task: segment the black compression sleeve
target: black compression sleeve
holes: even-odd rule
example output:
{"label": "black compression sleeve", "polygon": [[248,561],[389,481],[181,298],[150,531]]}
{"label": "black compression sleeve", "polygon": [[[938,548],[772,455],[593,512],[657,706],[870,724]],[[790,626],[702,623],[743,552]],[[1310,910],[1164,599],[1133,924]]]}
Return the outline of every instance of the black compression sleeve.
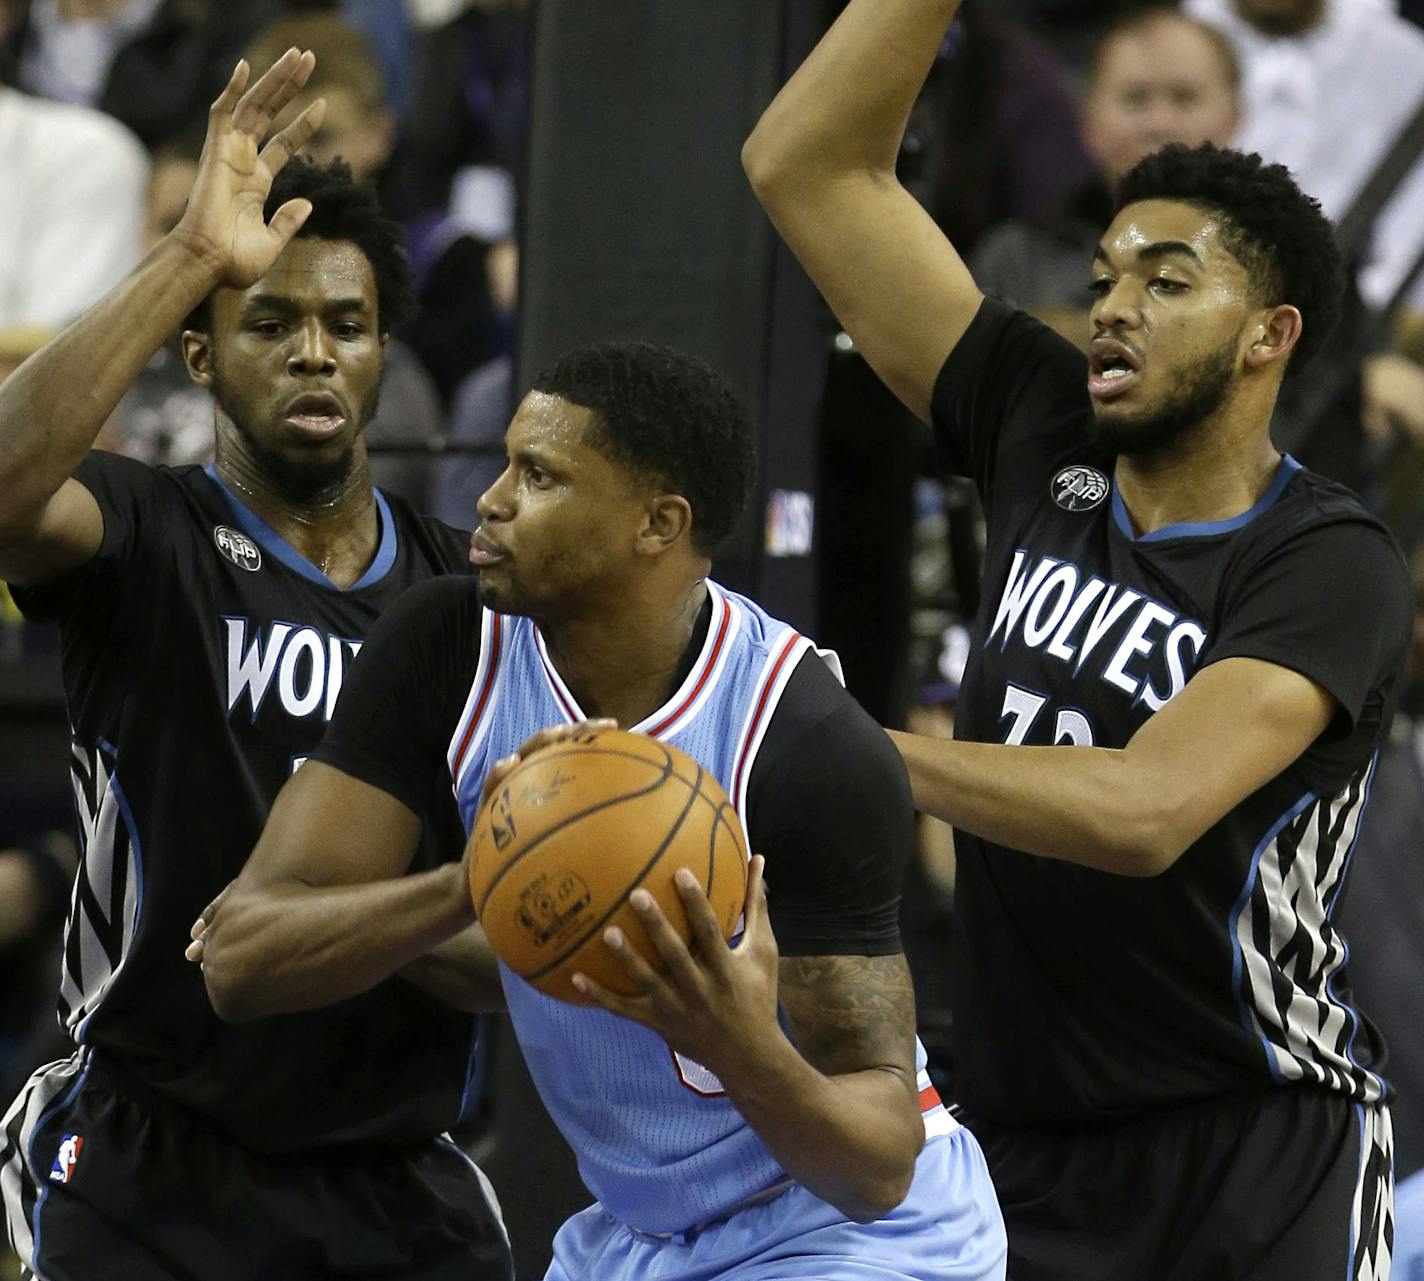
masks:
{"label": "black compression sleeve", "polygon": [[449,791],[445,754],[479,658],[481,609],[475,584],[470,578],[438,577],[409,589],[386,610],[368,636],[345,681],[332,722],[313,757],[393,795],[423,817],[430,801],[432,778],[443,773]]}
{"label": "black compression sleeve", "polygon": [[752,850],[765,856],[770,918],[782,955],[888,955],[901,951],[898,920],[901,883],[913,850],[914,822],[908,779],[901,759],[887,736],[841,686],[817,654],[808,653],[791,677],[756,758],[749,784],[747,810]]}

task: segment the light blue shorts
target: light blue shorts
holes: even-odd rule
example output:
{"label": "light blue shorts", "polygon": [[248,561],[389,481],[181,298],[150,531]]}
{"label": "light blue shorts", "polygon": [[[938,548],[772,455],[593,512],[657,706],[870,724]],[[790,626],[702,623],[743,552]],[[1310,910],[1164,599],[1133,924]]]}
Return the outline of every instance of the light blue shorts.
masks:
{"label": "light blue shorts", "polygon": [[961,1128],[925,1143],[908,1198],[888,1216],[868,1225],[851,1222],[833,1207],[796,1184],[771,1202],[744,1209],[687,1239],[665,1240],[632,1230],[596,1204],[567,1220],[554,1239],[554,1257],[545,1281],[811,1281],[1004,1281],[1007,1237],[984,1157],[970,1131]]}

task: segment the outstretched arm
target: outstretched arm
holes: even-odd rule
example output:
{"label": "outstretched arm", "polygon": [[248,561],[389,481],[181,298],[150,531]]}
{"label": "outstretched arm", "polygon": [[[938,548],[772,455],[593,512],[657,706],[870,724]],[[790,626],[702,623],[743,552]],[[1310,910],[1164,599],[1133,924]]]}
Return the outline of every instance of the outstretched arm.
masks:
{"label": "outstretched arm", "polygon": [[934,382],[948,355],[971,322],[982,299],[966,266],[929,216],[895,178],[895,162],[910,112],[960,0],[852,0],[823,40],[772,103],[743,148],[743,163],[754,188],[777,228],[878,375],[915,414],[927,421]]}
{"label": "outstretched arm", "polygon": [[[209,996],[219,1017],[235,1022],[329,1005],[373,987],[472,926],[474,913],[460,862],[405,876],[420,836],[420,818],[394,797],[317,760],[309,760],[292,776],[277,799],[261,839],[240,876],[200,917],[188,958],[201,962]],[[438,984],[440,963],[421,962]],[[475,1009],[479,1003],[469,996],[453,1003]]]}
{"label": "outstretched arm", "polygon": [[318,128],[325,106],[318,101],[263,147],[261,142],[276,116],[305,85],[315,58],[292,49],[248,90],[249,69],[243,61],[210,111],[208,134],[195,185],[182,221],[130,275],[83,316],[23,364],[0,388],[0,575],[14,583],[36,583],[84,563],[97,553],[103,539],[103,520],[97,503],[82,485],[69,479],[119,400],[161,343],[216,286],[246,287],[262,277],[311,212],[307,201],[288,202],[266,223],[262,211],[275,174]]}
{"label": "outstretched arm", "polygon": [[1006,847],[1125,875],[1152,876],[1165,872],[1188,847],[1235,806],[1294,762],[1325,730],[1338,707],[1330,694],[1310,679],[1284,667],[1254,659],[1232,658],[1208,666],[1134,735],[1125,748],[1021,746],[951,741],[895,732],[890,734],[908,766],[916,808]]}
{"label": "outstretched arm", "polygon": [[[331,1005],[397,974],[457,1008],[473,1011],[502,1009],[504,1002],[494,955],[475,919],[466,862],[452,862],[428,871],[407,875],[422,830],[419,816],[390,793],[318,760],[308,760],[282,788],[257,847],[239,878],[196,921],[187,958],[201,963],[210,999],[220,1017],[234,1022]],[[526,755],[589,729],[584,723],[544,729],[491,769],[484,786],[482,804]],[[376,667],[368,661],[359,680],[367,683]]]}

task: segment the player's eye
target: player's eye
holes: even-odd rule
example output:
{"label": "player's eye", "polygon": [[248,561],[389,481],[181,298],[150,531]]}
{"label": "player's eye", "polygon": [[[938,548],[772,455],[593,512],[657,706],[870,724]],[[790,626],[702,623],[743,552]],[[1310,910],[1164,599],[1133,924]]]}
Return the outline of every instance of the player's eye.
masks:
{"label": "player's eye", "polygon": [[1183,282],[1163,277],[1155,277],[1149,285],[1161,293],[1175,294],[1185,291],[1188,286]]}
{"label": "player's eye", "polygon": [[364,336],[365,328],[357,323],[347,322],[333,326],[333,333],[338,337],[344,339],[354,339]]}
{"label": "player's eye", "polygon": [[1089,285],[1089,290],[1092,295],[1099,298],[1106,296],[1111,290],[1115,282],[1111,278],[1099,277],[1092,280]]}
{"label": "player's eye", "polygon": [[276,336],[285,331],[285,325],[280,321],[272,319],[254,321],[250,327],[253,331],[268,337]]}

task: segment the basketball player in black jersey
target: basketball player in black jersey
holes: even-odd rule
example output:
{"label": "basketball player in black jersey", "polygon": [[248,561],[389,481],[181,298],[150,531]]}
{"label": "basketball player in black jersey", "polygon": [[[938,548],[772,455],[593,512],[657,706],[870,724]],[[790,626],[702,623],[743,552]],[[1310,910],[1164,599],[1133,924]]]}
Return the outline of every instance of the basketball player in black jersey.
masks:
{"label": "basketball player in black jersey", "polygon": [[[398,233],[345,169],[287,161],[321,122],[319,103],[262,146],[271,122],[308,79],[314,59],[293,49],[252,86],[243,63],[213,108],[197,180],[180,224],[125,281],[0,388],[0,567],[27,613],[60,621],[83,855],[65,942],[59,1004],[77,1053],[36,1073],[4,1118],[0,1173],[9,1236],[28,1273],[52,1281],[275,1278],[507,1278],[505,1234],[478,1171],[442,1133],[459,1119],[466,1097],[475,1021],[417,986],[440,988],[449,957],[422,958],[400,976],[337,1009],[235,1029],[212,1016],[200,974],[182,958],[192,917],[238,873],[283,782],[319,743],[347,668],[379,612],[409,584],[467,566],[466,537],[372,490],[361,433],[378,398],[385,334],[410,306],[410,281]],[[216,394],[216,466],[155,469],[89,448],[114,405],[160,343],[192,313],[182,344],[192,377]],[[418,866],[440,857],[425,844]]]}
{"label": "basketball player in black jersey", "polygon": [[1350,493],[1276,453],[1267,429],[1285,368],[1323,343],[1339,300],[1340,268],[1329,225],[1283,170],[1231,152],[1168,148],[1129,173],[1088,273],[1097,296],[1088,358],[1033,320],[981,296],[962,261],[893,174],[904,123],[956,10],[956,0],[855,0],[766,113],[743,152],[748,174],[774,221],[881,378],[934,430],[946,464],[977,479],[989,519],[984,594],[952,743],[898,735],[918,804],[959,829],[954,966],[957,1094],[986,1148],[1006,1216],[1014,1281],[1196,1281],[1384,1278],[1391,1236],[1390,1131],[1380,1042],[1348,995],[1345,943],[1331,923],[1366,799],[1374,755],[1395,692],[1409,630],[1409,585],[1393,541]]}

